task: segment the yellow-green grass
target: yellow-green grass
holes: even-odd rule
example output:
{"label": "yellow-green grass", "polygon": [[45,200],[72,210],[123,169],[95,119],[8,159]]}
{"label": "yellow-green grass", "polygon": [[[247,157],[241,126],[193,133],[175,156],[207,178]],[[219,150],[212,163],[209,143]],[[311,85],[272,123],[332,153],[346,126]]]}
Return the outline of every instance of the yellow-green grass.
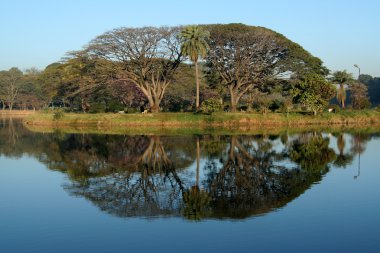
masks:
{"label": "yellow-green grass", "polygon": [[112,133],[157,134],[165,132],[183,134],[190,133],[194,134],[209,133],[239,133],[276,132],[289,131],[289,129],[311,130],[316,129],[340,129],[344,128],[349,129],[363,128],[380,129],[380,112],[373,110],[365,110],[363,111],[347,111],[336,113],[326,113],[316,116],[300,114],[300,113],[283,114],[277,113],[260,114],[254,113],[217,113],[210,115],[187,113],[168,113],[146,114],[113,114],[109,113],[95,114],[85,114],[65,113],[60,119],[55,119],[53,113],[36,113],[28,116],[24,119],[24,123],[31,129],[42,131],[51,131],[54,129],[60,129],[67,132],[88,132],[99,133],[103,132]]}
{"label": "yellow-green grass", "polygon": [[25,117],[31,115],[35,113],[35,111],[31,110],[11,110],[5,109],[7,110],[0,110],[0,117],[5,118],[9,117],[16,118]]}

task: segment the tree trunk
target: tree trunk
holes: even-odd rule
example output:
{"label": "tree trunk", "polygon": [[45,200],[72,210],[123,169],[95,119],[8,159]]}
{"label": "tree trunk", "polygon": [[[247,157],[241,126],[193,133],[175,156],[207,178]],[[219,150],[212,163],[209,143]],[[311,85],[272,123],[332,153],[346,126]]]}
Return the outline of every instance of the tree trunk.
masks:
{"label": "tree trunk", "polygon": [[231,112],[237,112],[238,98],[238,96],[234,93],[232,89],[230,89],[231,105]]}
{"label": "tree trunk", "polygon": [[199,76],[198,63],[199,62],[195,61],[195,67],[196,83],[196,111],[199,111],[199,103],[200,105],[199,97],[200,85]]}
{"label": "tree trunk", "polygon": [[340,84],[340,88],[338,89],[340,89],[341,97],[341,105],[342,109],[345,109],[345,96],[346,96],[344,88],[344,84]]}
{"label": "tree trunk", "polygon": [[151,104],[150,103],[151,111],[154,113],[158,113],[159,111],[159,105],[155,103]]}

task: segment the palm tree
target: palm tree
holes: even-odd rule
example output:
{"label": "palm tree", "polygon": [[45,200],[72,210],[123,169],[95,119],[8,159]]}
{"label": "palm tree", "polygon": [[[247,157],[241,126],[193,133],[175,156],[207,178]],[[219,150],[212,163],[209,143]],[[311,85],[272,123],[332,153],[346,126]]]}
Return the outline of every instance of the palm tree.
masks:
{"label": "palm tree", "polygon": [[206,56],[207,50],[209,46],[206,41],[209,36],[209,32],[203,30],[202,27],[195,25],[185,27],[181,32],[181,36],[183,41],[181,48],[182,52],[185,56],[188,56],[190,60],[194,63],[195,67],[196,83],[196,110],[199,111],[199,93],[200,85],[198,69],[198,61],[200,57],[202,58]]}
{"label": "palm tree", "polygon": [[339,84],[339,88],[337,92],[337,99],[343,109],[345,108],[346,92],[344,88],[344,85],[351,82],[353,79],[353,77],[351,73],[349,73],[345,70],[341,71],[337,71],[333,73],[332,81]]}

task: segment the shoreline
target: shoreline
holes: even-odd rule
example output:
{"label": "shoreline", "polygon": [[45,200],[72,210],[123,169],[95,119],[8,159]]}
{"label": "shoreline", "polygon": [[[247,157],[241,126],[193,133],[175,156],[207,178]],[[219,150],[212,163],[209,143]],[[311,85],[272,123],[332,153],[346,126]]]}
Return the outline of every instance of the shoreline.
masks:
{"label": "shoreline", "polygon": [[4,110],[0,110],[0,117],[26,117],[34,114],[39,112],[37,112],[32,110],[14,110],[10,111],[8,109]]}
{"label": "shoreline", "polygon": [[219,132],[273,132],[286,131],[290,129],[294,130],[333,129],[364,129],[368,128],[380,130],[380,111],[369,110],[368,111],[352,112],[347,112],[332,114],[323,114],[318,116],[304,115],[297,113],[286,115],[287,114],[271,113],[265,115],[252,113],[218,113],[210,115],[206,115],[189,113],[169,113],[147,114],[112,114],[108,113],[100,114],[84,114],[66,113],[58,119],[54,119],[53,113],[34,113],[23,118],[23,124],[30,129],[44,132],[58,130],[66,132],[74,132],[115,133],[157,133],[164,132],[185,133],[190,132],[195,133],[210,132],[208,133]]}

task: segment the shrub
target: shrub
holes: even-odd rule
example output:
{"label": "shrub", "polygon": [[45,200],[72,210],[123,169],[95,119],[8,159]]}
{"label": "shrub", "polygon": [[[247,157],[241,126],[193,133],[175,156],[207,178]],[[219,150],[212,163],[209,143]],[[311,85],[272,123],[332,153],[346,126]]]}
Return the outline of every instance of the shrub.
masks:
{"label": "shrub", "polygon": [[60,109],[56,110],[55,110],[53,115],[53,119],[56,120],[58,120],[64,117],[64,111]]}
{"label": "shrub", "polygon": [[201,106],[201,111],[207,113],[211,113],[219,111],[222,109],[222,106],[219,99],[215,98],[210,98],[204,101],[203,102]]}
{"label": "shrub", "polygon": [[93,103],[95,104],[91,104],[91,105],[88,112],[91,113],[102,113],[106,111],[106,106],[105,104],[97,103]]}
{"label": "shrub", "polygon": [[128,107],[130,108],[125,108],[124,111],[126,113],[140,113],[141,111],[141,109],[140,108]]}
{"label": "shrub", "polygon": [[108,109],[107,107],[106,112],[117,112],[122,111],[124,110],[124,106],[120,103],[116,101],[111,101],[108,105]]}

